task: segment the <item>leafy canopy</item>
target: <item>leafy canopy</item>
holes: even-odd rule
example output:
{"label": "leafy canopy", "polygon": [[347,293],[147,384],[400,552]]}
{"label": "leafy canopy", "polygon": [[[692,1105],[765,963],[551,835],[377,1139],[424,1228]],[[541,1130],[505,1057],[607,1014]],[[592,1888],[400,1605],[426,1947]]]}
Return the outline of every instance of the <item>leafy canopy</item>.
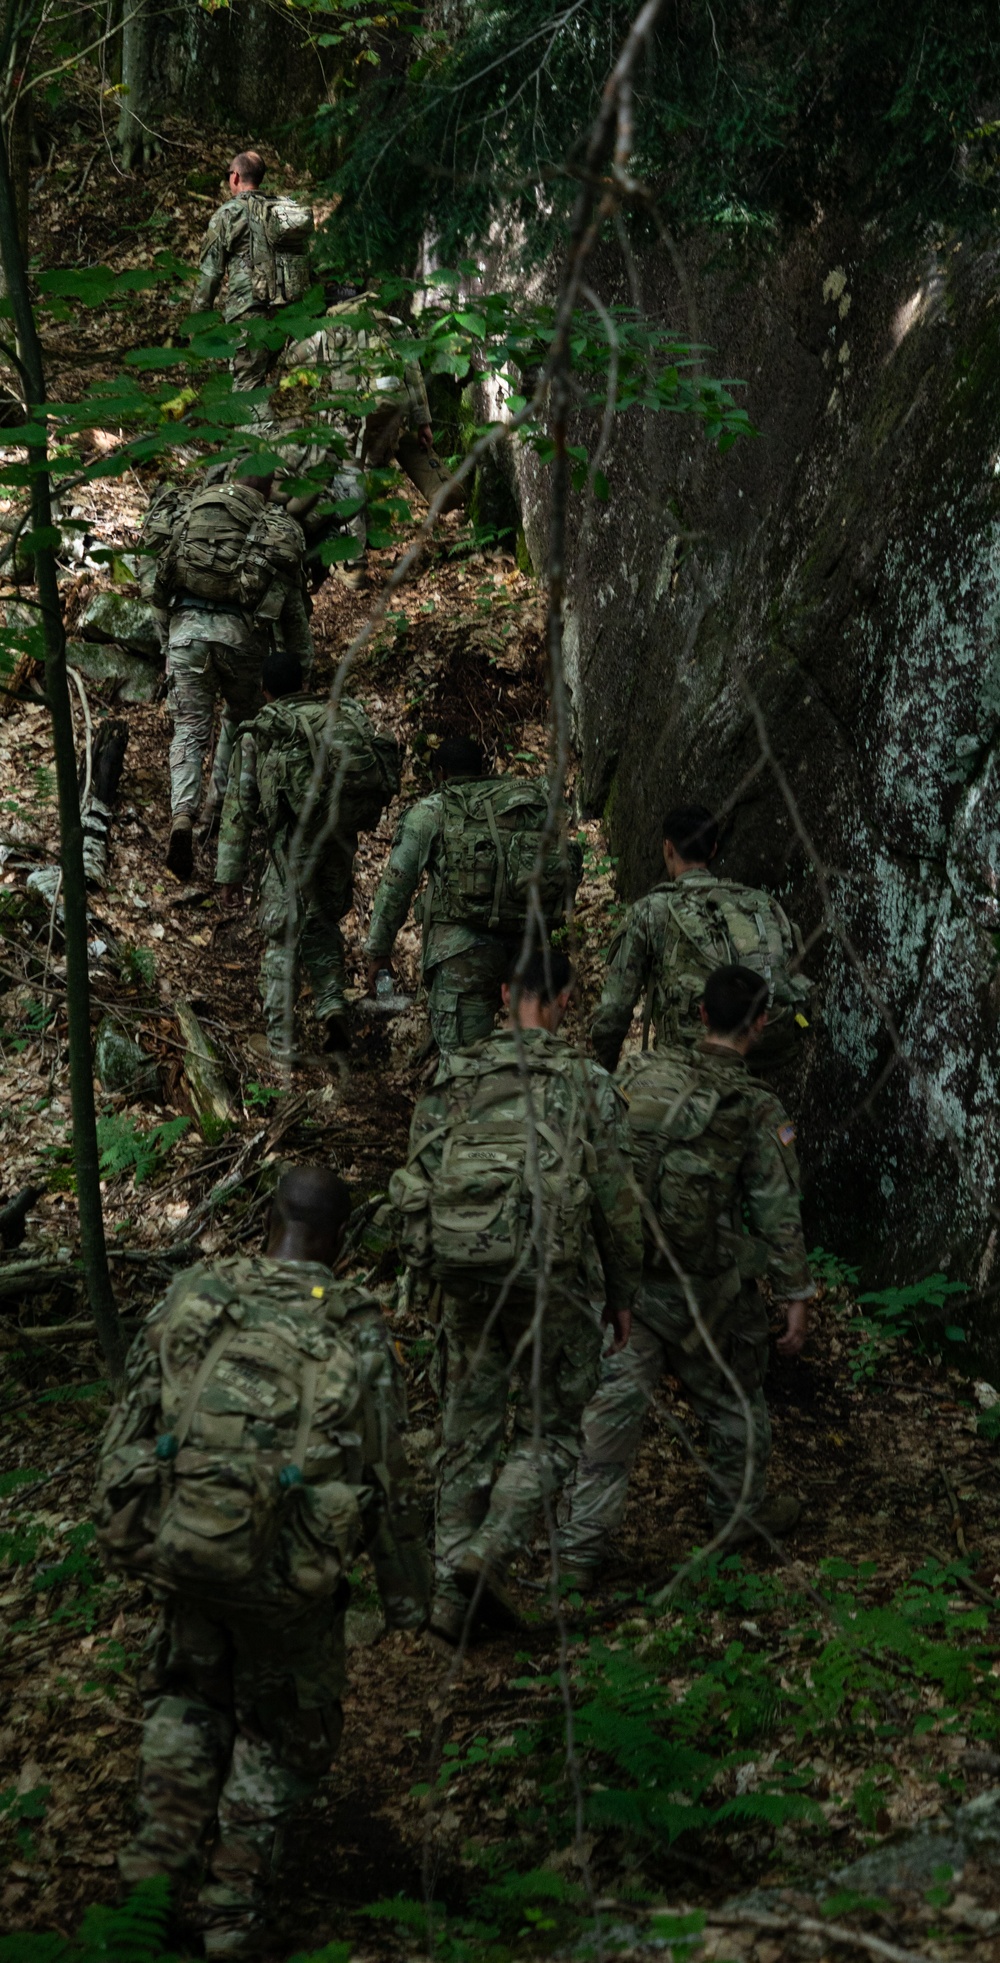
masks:
{"label": "leafy canopy", "polygon": [[[916,0],[908,7],[871,6],[868,0],[771,0],[666,1],[635,82],[633,177],[645,182],[668,227],[707,225],[729,234],[781,230],[845,205],[882,229],[914,239],[926,225],[982,224],[997,205],[995,81],[1000,50],[1000,16],[988,0]],[[522,236],[531,256],[542,256],[573,199],[582,146],[632,12],[592,0],[509,0],[450,11],[448,32],[431,32],[364,73],[317,114],[317,144],[336,142],[339,163],[330,185],[340,200],[334,237],[340,264],[352,267],[398,263],[400,251],[430,234],[444,257],[487,238],[497,220],[508,242]],[[649,222],[640,198],[632,213],[640,229]]]}

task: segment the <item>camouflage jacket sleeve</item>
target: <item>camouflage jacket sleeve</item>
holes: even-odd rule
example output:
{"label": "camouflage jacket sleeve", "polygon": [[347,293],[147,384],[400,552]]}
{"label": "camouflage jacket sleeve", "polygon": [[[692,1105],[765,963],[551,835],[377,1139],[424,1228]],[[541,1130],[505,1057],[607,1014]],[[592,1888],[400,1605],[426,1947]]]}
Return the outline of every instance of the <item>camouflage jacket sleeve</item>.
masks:
{"label": "camouflage jacket sleeve", "polygon": [[616,1067],[622,1044],[629,1028],[636,1003],[648,985],[654,957],[649,930],[648,908],[641,901],[630,909],[623,931],[611,945],[607,954],[608,972],[599,1007],[591,1028],[591,1046],[600,1063],[610,1072]]}
{"label": "camouflage jacket sleeve", "polygon": [[249,730],[244,730],[237,738],[233,749],[221,818],[215,882],[221,885],[239,884],[244,879],[252,831],[259,818],[260,802],[256,770],[256,749],[254,739]]}
{"label": "camouflage jacket sleeve", "polygon": [[430,857],[438,833],[439,813],[436,799],[428,798],[419,801],[403,814],[396,831],[387,866],[376,893],[366,947],[367,956],[373,960],[390,958],[396,937],[408,914],[411,902]]}
{"label": "camouflage jacket sleeve", "polygon": [[381,1310],[375,1309],[353,1320],[353,1331],[365,1389],[365,1478],[371,1498],[365,1508],[366,1546],[373,1565],[388,1625],[396,1629],[419,1628],[426,1624],[431,1586],[431,1571],[421,1510],[413,1494],[410,1473],[401,1435],[406,1416],[404,1385]]}
{"label": "camouflage jacket sleeve", "polygon": [[591,1064],[587,1066],[591,1109],[589,1130],[593,1159],[590,1181],[594,1199],[593,1226],[605,1278],[608,1308],[615,1310],[631,1307],[641,1279],[643,1259],[643,1239],[640,1200],[628,1159],[625,1101],[604,1070]]}
{"label": "camouflage jacket sleeve", "polygon": [[192,302],[192,313],[206,312],[214,307],[226,273],[228,237],[227,213],[229,208],[224,205],[213,214],[202,242],[199,261],[199,278]]}
{"label": "camouflage jacket sleeve", "polygon": [[752,1142],[742,1167],[741,1184],[752,1231],[765,1245],[768,1257],[767,1270],[777,1300],[808,1298],[816,1292],[809,1270],[801,1223],[800,1174],[795,1144],[795,1130],[777,1099],[762,1086],[753,1090],[756,1122]]}

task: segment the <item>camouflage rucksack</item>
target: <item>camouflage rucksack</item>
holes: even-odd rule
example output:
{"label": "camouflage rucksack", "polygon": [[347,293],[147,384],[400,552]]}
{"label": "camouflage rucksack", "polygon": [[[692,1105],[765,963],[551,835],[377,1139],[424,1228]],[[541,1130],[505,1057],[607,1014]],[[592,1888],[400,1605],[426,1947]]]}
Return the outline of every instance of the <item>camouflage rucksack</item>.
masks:
{"label": "camouflage rucksack", "polygon": [[313,211],[287,195],[273,196],[259,191],[244,196],[249,226],[251,286],[255,303],[267,305],[283,305],[303,297],[310,283],[308,252],[314,229]]}
{"label": "camouflage rucksack", "polygon": [[[680,1050],[662,1049],[629,1054],[616,1078],[627,1100],[630,1154],[637,1182],[652,1208],[663,1237],[685,1275],[716,1279],[738,1263],[742,1226],[737,1200],[739,1171],[753,1134],[754,1118],[745,1085],[726,1064]],[[644,1210],[643,1226],[647,1264],[670,1272],[670,1264]]]}
{"label": "camouflage rucksack", "polygon": [[[262,620],[279,618],[289,586],[300,577],[305,538],[294,520],[264,502],[259,493],[237,482],[226,482],[205,488],[181,504],[167,539],[158,551],[156,563],[156,594],[168,600],[181,591],[217,605],[237,607]],[[153,513],[155,531],[165,528],[165,514]]]}
{"label": "camouflage rucksack", "polygon": [[140,567],[140,587],[144,598],[149,599],[155,595],[158,601],[165,601],[168,597],[158,583],[158,560],[169,546],[191,492],[178,484],[167,482],[154,493],[143,520],[139,545]]}
{"label": "camouflage rucksack", "polygon": [[[535,1287],[539,1271],[563,1273],[578,1266],[588,1239],[592,1200],[588,1176],[593,1153],[587,1137],[584,1090],[571,1052],[565,1058],[529,1056],[527,1080],[507,1044],[498,1054],[495,1038],[448,1060],[449,1077],[443,1088],[449,1108],[448,1120],[421,1140],[404,1168],[393,1174],[388,1189],[396,1214],[397,1246],[406,1262],[452,1287],[505,1280],[520,1291]],[[440,1164],[428,1170],[421,1161],[425,1150],[443,1140]],[[541,1220],[537,1219],[531,1166],[535,1154],[541,1194]]]}
{"label": "camouflage rucksack", "polygon": [[400,789],[401,747],[394,738],[376,731],[360,704],[344,695],[337,706],[331,732],[330,700],[279,699],[265,706],[252,723],[257,756],[257,781],[262,807],[271,834],[299,819],[311,790],[317,762],[323,756],[323,773],[312,807],[306,833],[313,836],[324,828],[336,799],[336,831],[346,833],[374,830],[384,809]]}
{"label": "camouflage rucksack", "polygon": [[426,922],[445,920],[511,936],[522,932],[528,909],[532,876],[540,859],[539,901],[547,923],[561,922],[582,875],[582,855],[578,842],[566,835],[565,816],[557,839],[543,842],[548,806],[548,787],[545,780],[504,776],[466,783],[446,783],[441,793],[443,808],[439,848],[425,905]]}
{"label": "camouflage rucksack", "polygon": [[741,964],[760,976],[768,985],[768,1025],[754,1059],[760,1064],[777,1061],[790,1049],[797,1027],[806,1028],[811,1020],[813,985],[805,975],[790,970],[802,946],[780,904],[768,892],[707,874],[664,883],[657,891],[658,910],[662,923],[662,979],[668,1011],[676,1021],[678,1032],[699,1033],[698,1009],[709,974],[722,965]]}
{"label": "camouflage rucksack", "polygon": [[[322,1268],[293,1274],[283,1264],[233,1257],[205,1264],[180,1277],[144,1327],[145,1345],[130,1357],[130,1385],[101,1442],[96,1497],[97,1542],[107,1565],[161,1588],[212,1598],[287,1602],[334,1594],[362,1538],[359,1498],[364,1464],[380,1462],[383,1448],[369,1437],[361,1355],[341,1325],[355,1309],[378,1306],[352,1286],[321,1280]],[[150,1407],[157,1407],[157,1436],[144,1436]]]}

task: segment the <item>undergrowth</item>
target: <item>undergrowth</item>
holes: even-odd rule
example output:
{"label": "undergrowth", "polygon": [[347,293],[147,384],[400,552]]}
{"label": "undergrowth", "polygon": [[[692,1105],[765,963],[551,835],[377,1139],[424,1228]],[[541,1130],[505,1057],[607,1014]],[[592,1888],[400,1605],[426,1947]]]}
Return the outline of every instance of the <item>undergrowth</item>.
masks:
{"label": "undergrowth", "polygon": [[[1000,1684],[992,1672],[989,1613],[957,1592],[969,1566],[928,1561],[885,1600],[875,1563],[824,1562],[815,1596],[775,1576],[745,1571],[739,1557],[711,1560],[668,1615],[640,1614],[609,1638],[579,1639],[571,1650],[575,1742],[584,1780],[584,1824],[596,1831],[616,1830],[654,1847],[688,1835],[801,1825],[808,1839],[841,1813],[871,1830],[896,1782],[893,1751],[956,1732],[991,1741],[1000,1733]],[[527,1834],[572,1838],[572,1796],[566,1784],[563,1698],[558,1674],[521,1676],[516,1685],[539,1698],[542,1716],[499,1745],[482,1736],[463,1749],[448,1746],[437,1789],[444,1795],[459,1775],[481,1766],[495,1770],[528,1759],[537,1782],[537,1802],[518,1823]],[[833,1753],[844,1758],[839,1791],[830,1795],[828,1774],[813,1762]]]}

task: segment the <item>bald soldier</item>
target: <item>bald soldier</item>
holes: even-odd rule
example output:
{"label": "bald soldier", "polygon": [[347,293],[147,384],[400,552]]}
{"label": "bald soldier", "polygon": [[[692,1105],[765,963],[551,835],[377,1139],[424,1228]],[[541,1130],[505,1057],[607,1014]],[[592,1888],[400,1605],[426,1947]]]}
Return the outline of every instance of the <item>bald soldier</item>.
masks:
{"label": "bald soldier", "polygon": [[[201,247],[198,282],[191,311],[202,313],[214,307],[225,284],[223,318],[227,322],[274,319],[281,309],[304,295],[310,280],[308,249],[313,230],[313,211],[286,195],[273,196],[260,190],[267,166],[259,153],[250,149],[235,156],[228,171],[229,198],[212,217]],[[244,391],[267,385],[280,357],[281,346],[268,346],[252,335],[243,334],[232,361],[233,389]]]}
{"label": "bald soldier", "polygon": [[367,1291],[333,1275],[350,1209],[349,1189],[329,1168],[314,1166],[287,1172],[277,1185],[266,1255],[204,1261],[181,1276],[144,1323],[128,1357],[126,1387],[101,1443],[97,1500],[98,1542],[110,1567],[145,1581],[163,1605],[145,1676],[137,1831],[118,1859],[126,1883],[161,1874],[193,1893],[207,1957],[257,1955],[265,1938],[269,1892],[283,1821],[314,1792],[337,1752],[342,1726],[348,1574],[360,1549],[369,1551],[389,1626],[415,1631],[426,1623],[430,1575],[420,1515],[409,1498],[407,1465],[400,1440],[404,1396],[379,1304]]}

